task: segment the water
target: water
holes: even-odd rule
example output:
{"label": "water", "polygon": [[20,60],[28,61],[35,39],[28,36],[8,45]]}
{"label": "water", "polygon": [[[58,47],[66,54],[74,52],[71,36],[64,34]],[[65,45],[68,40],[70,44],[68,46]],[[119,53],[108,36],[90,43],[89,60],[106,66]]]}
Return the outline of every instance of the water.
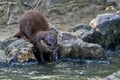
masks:
{"label": "water", "polygon": [[38,64],[40,65],[36,64],[27,66],[19,66],[3,67],[1,65],[0,70],[0,80],[87,80],[91,78],[102,78],[107,76],[113,73],[114,72],[120,71],[120,53],[110,53],[106,54],[108,55],[109,62],[107,61],[94,61],[96,60],[91,61],[87,60],[85,61],[81,61],[77,59],[72,60],[70,59],[65,59],[61,61],[52,63],[44,64]]}

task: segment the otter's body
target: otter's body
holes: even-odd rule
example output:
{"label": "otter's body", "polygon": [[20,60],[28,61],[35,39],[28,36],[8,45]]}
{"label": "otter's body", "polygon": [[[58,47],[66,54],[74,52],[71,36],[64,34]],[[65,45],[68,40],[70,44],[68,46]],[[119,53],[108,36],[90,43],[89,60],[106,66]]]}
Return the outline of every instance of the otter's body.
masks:
{"label": "otter's body", "polygon": [[[19,32],[15,35],[13,36],[21,38],[26,38],[35,45],[35,47],[37,51],[38,52],[34,54],[38,56],[35,56],[39,59],[40,58],[43,62],[44,60],[43,54],[47,53],[46,52],[51,54],[52,56],[53,54],[53,52],[56,46],[56,40],[57,42],[56,38],[57,38],[55,33],[54,33],[50,31],[50,27],[46,17],[41,13],[37,11],[28,11],[22,15],[20,19],[20,32]],[[51,60],[51,57],[50,58]]]}

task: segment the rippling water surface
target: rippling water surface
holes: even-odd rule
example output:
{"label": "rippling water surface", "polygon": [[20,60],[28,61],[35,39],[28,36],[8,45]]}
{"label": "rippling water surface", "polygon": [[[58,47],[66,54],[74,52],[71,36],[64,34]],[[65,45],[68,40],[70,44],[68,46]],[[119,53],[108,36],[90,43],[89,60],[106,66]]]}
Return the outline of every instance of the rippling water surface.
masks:
{"label": "rippling water surface", "polygon": [[70,60],[72,59],[65,59],[56,63],[57,62],[46,64],[39,64],[38,66],[38,64],[27,66],[21,66],[5,67],[0,67],[0,80],[86,80],[92,78],[102,78],[107,76],[113,73],[114,72],[119,71],[120,69],[120,53],[109,53],[107,54],[108,56],[109,62],[107,61],[94,61],[96,60],[90,61],[91,60],[81,61],[76,59]]}

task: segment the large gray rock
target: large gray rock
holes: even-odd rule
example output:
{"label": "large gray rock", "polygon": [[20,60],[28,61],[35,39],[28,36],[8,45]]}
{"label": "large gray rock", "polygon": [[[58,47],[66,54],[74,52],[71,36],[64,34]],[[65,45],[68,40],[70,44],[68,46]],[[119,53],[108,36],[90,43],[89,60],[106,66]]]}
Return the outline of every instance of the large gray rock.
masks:
{"label": "large gray rock", "polygon": [[97,44],[89,43],[85,42],[78,37],[75,33],[65,32],[60,32],[58,35],[58,43],[60,51],[59,55],[60,55],[61,58],[66,57],[76,58],[83,59],[95,59],[102,60],[106,60],[106,56],[104,50],[101,46]]}
{"label": "large gray rock", "polygon": [[[70,58],[78,58],[82,60],[89,59],[105,60],[107,59],[106,56],[104,49],[99,45],[97,44],[89,43],[85,42],[78,37],[75,33],[65,32],[59,31],[58,34],[58,47],[56,51],[55,49],[55,53],[57,53],[57,55],[55,56],[59,56],[60,59],[69,57]],[[13,37],[12,37],[5,39],[0,45],[0,51],[1,49],[0,53],[1,53],[5,56],[1,58],[0,61],[4,61],[3,60],[7,62],[8,63],[10,63],[12,61],[22,62],[26,62],[30,60],[36,60],[35,56],[34,55],[35,48],[34,48],[33,44],[30,43],[22,39],[20,39]],[[57,58],[59,57],[55,57]]]}
{"label": "large gray rock", "polygon": [[1,60],[7,60],[6,61],[6,63],[9,63],[14,60],[14,61],[18,62],[16,61],[21,62],[26,62],[32,59],[32,60],[36,60],[34,55],[33,48],[34,50],[34,46],[30,43],[22,39],[20,39],[13,37],[12,37],[5,39],[0,45],[0,51],[1,49],[0,53],[3,54],[4,59],[2,57]]}
{"label": "large gray rock", "polygon": [[76,25],[73,29],[74,34],[79,37],[79,38],[83,40],[85,38],[89,36],[87,35],[90,35],[94,33],[94,30],[89,26],[85,24],[78,24],[80,25]]}
{"label": "large gray rock", "polygon": [[[97,17],[90,22],[90,26],[97,31],[99,31],[102,35],[106,35],[107,33],[108,32],[112,30],[113,30],[113,32],[117,34],[118,31],[119,32],[119,31],[115,29],[119,29],[120,16],[116,14],[110,13],[106,13],[104,14],[97,15]],[[118,34],[119,34],[120,33],[118,33]],[[117,31],[117,32],[116,32],[116,31]]]}
{"label": "large gray rock", "polygon": [[90,22],[90,25],[93,30],[93,31],[92,33],[87,35],[86,37],[82,38],[83,40],[87,42],[100,44],[102,47],[109,49],[115,49],[116,46],[120,45],[120,16],[116,14],[111,13],[107,13],[105,14],[101,14],[99,15],[94,19]]}

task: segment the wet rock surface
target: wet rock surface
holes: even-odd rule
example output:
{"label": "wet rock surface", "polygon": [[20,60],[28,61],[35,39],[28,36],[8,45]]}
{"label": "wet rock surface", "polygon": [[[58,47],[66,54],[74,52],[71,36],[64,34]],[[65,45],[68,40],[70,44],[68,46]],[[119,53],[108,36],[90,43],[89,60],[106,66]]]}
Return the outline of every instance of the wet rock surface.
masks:
{"label": "wet rock surface", "polygon": [[[58,47],[55,53],[57,53],[56,55],[56,59],[69,58],[77,58],[81,60],[107,60],[106,55],[104,50],[101,46],[97,44],[89,43],[85,42],[78,37],[80,36],[78,36],[73,32],[74,33],[69,32],[60,31],[56,32],[58,33],[58,39],[57,37],[58,43]],[[0,48],[3,52],[4,50],[5,58],[6,62],[9,63],[12,61],[19,62],[26,62],[30,60],[36,60],[36,58],[34,56],[34,49],[35,51],[33,44],[30,43],[22,39],[20,39],[13,37],[9,37],[11,38],[5,39],[2,43],[1,41]],[[51,30],[56,31],[56,29],[54,28]]]}
{"label": "wet rock surface", "polygon": [[90,30],[93,30],[90,35],[89,33],[86,37],[82,38],[83,40],[87,42],[100,44],[103,48],[107,49],[111,49],[115,50],[117,45],[118,47],[120,44],[120,24],[119,26],[120,22],[119,24],[120,20],[120,16],[116,14],[110,13],[104,13],[106,14],[101,14],[99,15],[94,19],[90,22],[90,25],[92,29]]}
{"label": "wet rock surface", "polygon": [[114,13],[107,13],[103,14],[97,15],[97,17],[90,22],[90,26],[97,31],[98,31],[103,35],[105,35],[109,32],[107,31],[113,30],[114,32],[114,29],[118,28],[119,29],[120,16]]}
{"label": "wet rock surface", "polygon": [[[20,63],[25,62],[26,62],[30,60],[36,60],[34,56],[33,48],[34,48],[32,44],[28,42],[24,41],[26,40],[15,38],[16,37],[12,37],[5,39],[0,45],[0,50],[1,50],[0,53],[3,54],[5,56],[4,59],[1,59],[7,62],[5,63],[9,63],[8,64],[12,62],[12,61],[15,62],[22,62]],[[2,53],[1,52],[2,50],[4,52]]]}
{"label": "wet rock surface", "polygon": [[78,24],[80,25],[76,25],[73,29],[74,34],[80,38],[80,39],[85,40],[83,39],[88,37],[88,36],[93,34],[94,32],[94,30],[89,26],[85,24]]}
{"label": "wet rock surface", "polygon": [[75,33],[65,32],[60,32],[58,35],[58,43],[60,51],[60,53],[58,53],[62,56],[60,56],[61,58],[66,57],[77,58],[86,60],[84,59],[95,59],[102,60],[106,60],[106,58],[104,50],[101,46],[97,44],[89,43],[85,42],[78,37]]}

